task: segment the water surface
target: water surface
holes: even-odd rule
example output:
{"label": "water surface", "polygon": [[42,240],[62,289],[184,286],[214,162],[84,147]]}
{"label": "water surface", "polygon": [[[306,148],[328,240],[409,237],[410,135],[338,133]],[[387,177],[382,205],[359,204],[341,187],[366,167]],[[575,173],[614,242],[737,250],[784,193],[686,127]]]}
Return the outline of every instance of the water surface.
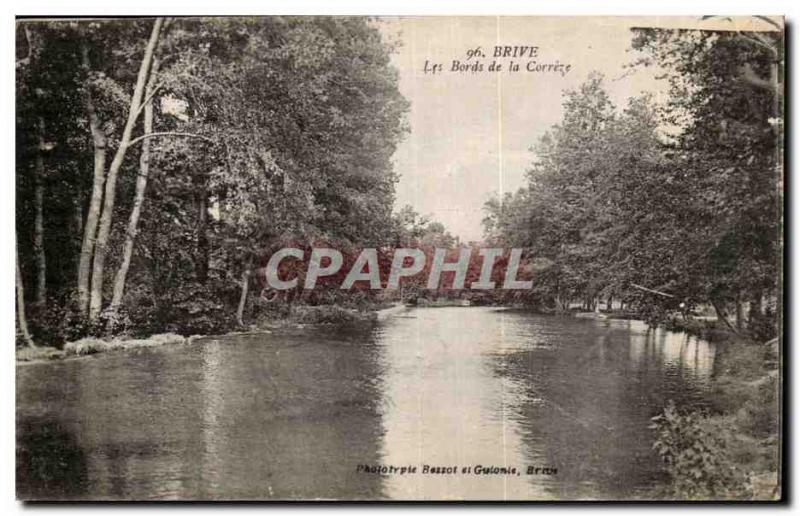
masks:
{"label": "water surface", "polygon": [[[714,369],[714,345],[676,332],[650,331],[636,321],[597,321],[474,307],[412,309],[371,329],[305,329],[265,335],[203,340],[190,345],[170,346],[17,367],[17,491],[20,498],[51,499],[541,499],[615,499],[636,497],[663,480],[647,425],[668,400],[700,406]],[[358,466],[418,467],[417,474],[376,474],[359,471]],[[516,469],[518,474],[476,475],[477,466]],[[423,465],[456,469],[456,474],[422,474]],[[547,468],[551,474],[526,474],[528,468]]]}

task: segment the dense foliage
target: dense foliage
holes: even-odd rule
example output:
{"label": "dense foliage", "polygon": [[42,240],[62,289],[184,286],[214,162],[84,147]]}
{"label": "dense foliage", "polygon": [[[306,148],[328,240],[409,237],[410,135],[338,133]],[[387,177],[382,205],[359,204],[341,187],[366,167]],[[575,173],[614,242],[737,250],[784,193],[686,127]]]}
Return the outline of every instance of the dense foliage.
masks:
{"label": "dense foliage", "polygon": [[653,321],[663,320],[667,313],[688,312],[700,306],[713,306],[722,321],[738,332],[746,328],[761,340],[775,336],[780,305],[782,154],[782,42],[778,33],[755,33],[657,30],[647,29],[634,32],[633,45],[643,56],[634,66],[658,65],[669,85],[669,100],[658,104],[648,97],[631,98],[622,111],[612,104],[600,76],[593,76],[579,88],[565,93],[562,121],[538,141],[525,188],[486,204],[486,237],[500,245],[530,246],[539,262],[537,287],[546,303],[564,309],[577,300],[589,308],[615,297]]}
{"label": "dense foliage", "polygon": [[662,413],[652,419],[652,427],[657,433],[654,449],[664,463],[667,472],[671,478],[669,495],[682,499],[718,499],[745,498],[749,495],[746,472],[738,469],[730,459],[726,446],[725,429],[716,421],[700,413],[680,414],[674,403],[670,402]]}
{"label": "dense foliage", "polygon": [[261,250],[287,235],[336,239],[357,244],[385,245],[395,240],[402,223],[392,215],[395,178],[390,159],[405,130],[407,103],[397,89],[397,74],[390,62],[391,44],[382,40],[374,21],[363,18],[266,17],[254,18],[19,22],[17,29],[17,234],[20,271],[18,286],[24,285],[34,340],[52,344],[75,339],[87,333],[179,331],[184,333],[214,331],[234,323],[243,274],[257,266]]}

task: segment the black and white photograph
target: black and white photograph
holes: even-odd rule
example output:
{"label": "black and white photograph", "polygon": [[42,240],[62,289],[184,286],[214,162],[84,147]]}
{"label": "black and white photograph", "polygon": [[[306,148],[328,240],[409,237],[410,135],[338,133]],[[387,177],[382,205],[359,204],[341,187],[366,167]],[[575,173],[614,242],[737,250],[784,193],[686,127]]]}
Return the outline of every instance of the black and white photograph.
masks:
{"label": "black and white photograph", "polygon": [[784,16],[239,15],[187,16],[17,16],[14,21],[14,147],[13,211],[15,364],[13,381],[15,498],[21,502],[268,501],[470,502],[786,502],[784,233],[786,36]]}

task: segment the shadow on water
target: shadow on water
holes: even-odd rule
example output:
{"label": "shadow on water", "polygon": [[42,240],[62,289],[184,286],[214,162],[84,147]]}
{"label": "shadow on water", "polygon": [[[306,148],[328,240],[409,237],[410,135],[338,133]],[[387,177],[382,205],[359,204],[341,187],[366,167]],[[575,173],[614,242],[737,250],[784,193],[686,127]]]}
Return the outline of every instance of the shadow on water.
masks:
{"label": "shadow on water", "polygon": [[[381,477],[355,474],[357,463],[379,461],[380,417],[380,368],[373,333],[326,330],[267,336],[247,336],[210,340],[192,345],[148,349],[138,353],[117,353],[54,364],[39,364],[18,368],[17,419],[25,422],[19,433],[18,449],[21,455],[18,488],[20,498],[128,500],[177,499],[231,500],[317,498],[361,499],[382,497]],[[49,424],[44,427],[31,418],[44,414]]]}
{"label": "shadow on water", "polygon": [[87,458],[72,434],[57,421],[31,418],[17,422],[16,481],[18,498],[32,500],[65,499],[79,497],[86,491],[88,482],[87,467]]}

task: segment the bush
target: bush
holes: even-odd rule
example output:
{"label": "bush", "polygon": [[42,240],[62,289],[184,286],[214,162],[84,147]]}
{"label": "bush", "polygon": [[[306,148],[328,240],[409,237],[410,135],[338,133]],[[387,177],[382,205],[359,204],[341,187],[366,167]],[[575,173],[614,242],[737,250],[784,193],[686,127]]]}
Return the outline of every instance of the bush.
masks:
{"label": "bush", "polygon": [[749,479],[730,459],[727,447],[728,433],[719,420],[698,412],[680,415],[673,402],[669,401],[663,412],[652,419],[651,428],[656,430],[657,436],[653,446],[665,465],[666,471],[670,478],[670,495],[680,499],[727,499],[746,498],[750,497]]}
{"label": "bush", "polygon": [[166,331],[183,335],[222,333],[235,326],[234,318],[235,309],[227,306],[221,301],[219,291],[215,290],[215,284],[204,285],[197,283],[187,283],[180,286],[173,294],[172,302],[163,313],[165,324],[159,326],[155,331]]}
{"label": "bush", "polygon": [[39,345],[54,347],[60,346],[63,342],[63,338],[61,327],[65,312],[56,301],[57,300],[50,298],[46,306],[40,306],[35,304],[31,304],[29,316],[30,329],[35,342]]}
{"label": "bush", "polygon": [[63,350],[67,355],[88,355],[107,351],[115,347],[109,342],[91,337],[87,337],[77,341],[65,343]]}
{"label": "bush", "polygon": [[78,312],[76,300],[70,300],[67,305],[59,324],[59,334],[60,338],[57,345],[61,346],[65,342],[69,342],[76,341],[89,335],[90,329],[90,325],[88,319]]}
{"label": "bush", "polygon": [[115,335],[128,334],[134,326],[127,312],[123,306],[114,311],[109,308],[102,311],[98,318],[91,323],[90,334],[94,336]]}

